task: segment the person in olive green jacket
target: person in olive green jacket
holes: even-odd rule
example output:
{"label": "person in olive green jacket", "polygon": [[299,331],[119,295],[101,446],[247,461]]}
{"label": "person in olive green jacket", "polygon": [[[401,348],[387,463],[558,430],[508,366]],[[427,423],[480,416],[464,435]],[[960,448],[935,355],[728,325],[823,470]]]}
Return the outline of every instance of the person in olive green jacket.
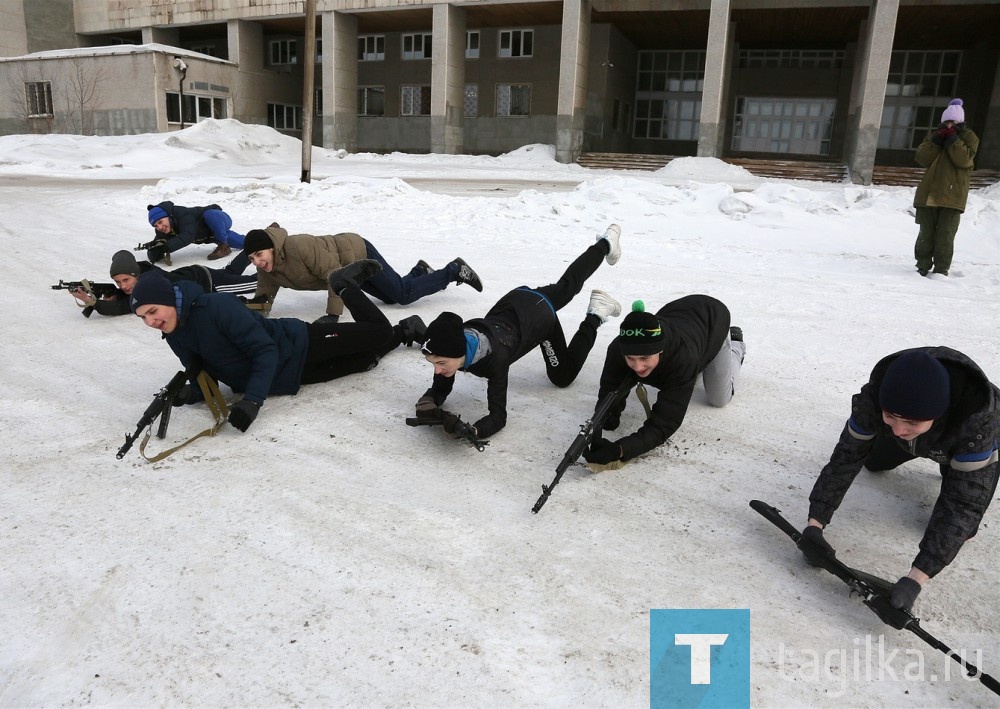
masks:
{"label": "person in olive green jacket", "polygon": [[915,193],[916,222],[920,227],[914,249],[917,270],[920,275],[927,276],[930,272],[947,276],[952,263],[955,239],[961,216],[965,209],[970,186],[970,178],[980,138],[966,125],[962,99],[955,98],[943,112],[940,126],[929,133],[918,148],[915,155],[916,162],[927,169]]}

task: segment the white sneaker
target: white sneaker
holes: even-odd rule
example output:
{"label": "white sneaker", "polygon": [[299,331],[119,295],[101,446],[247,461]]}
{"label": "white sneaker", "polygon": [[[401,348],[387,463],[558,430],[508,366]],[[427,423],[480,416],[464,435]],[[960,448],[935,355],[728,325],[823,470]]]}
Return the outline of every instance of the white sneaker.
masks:
{"label": "white sneaker", "polygon": [[621,312],[621,307],[620,303],[611,297],[607,292],[595,289],[591,294],[587,313],[596,315],[600,319],[602,324],[606,322],[611,317],[618,317]]}
{"label": "white sneaker", "polygon": [[597,242],[603,239],[608,241],[610,248],[609,252],[606,256],[606,261],[608,265],[614,265],[619,259],[621,255],[620,238],[621,230],[620,226],[616,224],[611,224],[603,234],[597,237]]}

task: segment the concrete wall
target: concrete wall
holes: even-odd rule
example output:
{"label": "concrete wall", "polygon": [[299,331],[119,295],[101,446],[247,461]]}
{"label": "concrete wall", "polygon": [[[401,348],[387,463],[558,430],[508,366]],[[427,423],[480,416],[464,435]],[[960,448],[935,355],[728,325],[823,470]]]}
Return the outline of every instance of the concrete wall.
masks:
{"label": "concrete wall", "polygon": [[23,4],[23,0],[0,1],[0,57],[20,56],[28,53],[28,39]]}

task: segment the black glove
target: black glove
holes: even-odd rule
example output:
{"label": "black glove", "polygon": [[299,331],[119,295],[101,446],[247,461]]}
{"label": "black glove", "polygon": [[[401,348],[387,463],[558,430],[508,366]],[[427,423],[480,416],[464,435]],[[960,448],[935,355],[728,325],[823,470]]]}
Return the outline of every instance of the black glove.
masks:
{"label": "black glove", "polygon": [[423,418],[432,419],[441,418],[442,414],[441,410],[436,404],[431,396],[425,396],[419,398],[415,406],[416,414],[417,418]]}
{"label": "black glove", "polygon": [[190,402],[192,394],[192,388],[190,383],[185,383],[176,393],[171,402],[172,406],[179,407],[187,404]]}
{"label": "black glove", "polygon": [[585,449],[583,456],[587,462],[597,464],[608,464],[621,458],[621,452],[620,445],[609,441],[600,436],[592,442],[589,448]]}
{"label": "black glove", "polygon": [[890,591],[890,602],[892,607],[910,612],[914,603],[922,588],[919,582],[907,576],[903,576],[893,586]]}
{"label": "black glove", "polygon": [[446,433],[454,435],[456,431],[456,427],[462,422],[460,418],[457,414],[447,413],[443,419],[443,428]]}
{"label": "black glove", "polygon": [[807,525],[803,531],[799,546],[809,564],[819,567],[824,567],[823,560],[826,557],[834,558],[837,554],[830,544],[825,540],[822,529],[812,525]]}
{"label": "black glove", "polygon": [[246,399],[241,399],[231,407],[228,420],[231,425],[242,432],[246,432],[257,416],[261,405]]}
{"label": "black glove", "polygon": [[617,430],[620,425],[620,415],[618,416],[607,416],[600,426],[604,430]]}

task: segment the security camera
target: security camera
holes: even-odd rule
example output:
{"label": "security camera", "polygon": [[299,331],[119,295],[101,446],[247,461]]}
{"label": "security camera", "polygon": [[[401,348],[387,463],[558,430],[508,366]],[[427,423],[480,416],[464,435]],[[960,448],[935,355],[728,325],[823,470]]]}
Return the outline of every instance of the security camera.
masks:
{"label": "security camera", "polygon": [[188,67],[186,63],[179,57],[175,57],[173,63],[174,68],[175,68],[182,72],[186,71]]}

